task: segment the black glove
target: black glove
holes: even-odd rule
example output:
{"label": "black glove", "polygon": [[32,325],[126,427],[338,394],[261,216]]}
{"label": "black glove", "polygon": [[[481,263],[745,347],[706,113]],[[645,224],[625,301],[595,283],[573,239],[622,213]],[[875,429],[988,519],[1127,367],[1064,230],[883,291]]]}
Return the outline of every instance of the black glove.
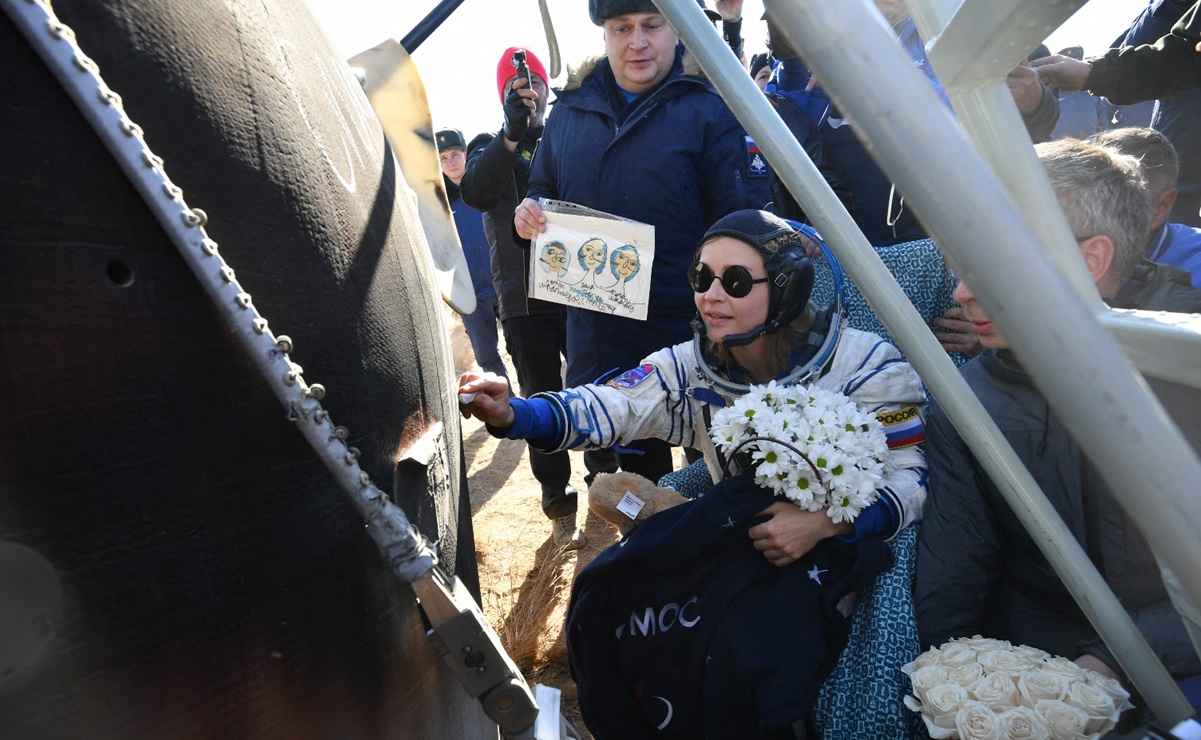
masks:
{"label": "black glove", "polygon": [[503,132],[506,139],[515,142],[519,142],[528,129],[530,118],[532,112],[526,104],[526,98],[519,95],[518,88],[512,88],[505,97],[504,108],[505,120]]}

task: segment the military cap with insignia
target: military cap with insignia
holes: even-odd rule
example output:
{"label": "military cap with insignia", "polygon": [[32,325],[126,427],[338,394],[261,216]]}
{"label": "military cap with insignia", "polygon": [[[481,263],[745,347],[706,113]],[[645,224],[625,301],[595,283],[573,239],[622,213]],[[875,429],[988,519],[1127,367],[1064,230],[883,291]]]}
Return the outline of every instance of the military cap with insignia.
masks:
{"label": "military cap with insignia", "polygon": [[436,133],[435,137],[437,146],[439,153],[449,150],[459,149],[466,150],[466,142],[461,132],[455,129],[445,129]]}

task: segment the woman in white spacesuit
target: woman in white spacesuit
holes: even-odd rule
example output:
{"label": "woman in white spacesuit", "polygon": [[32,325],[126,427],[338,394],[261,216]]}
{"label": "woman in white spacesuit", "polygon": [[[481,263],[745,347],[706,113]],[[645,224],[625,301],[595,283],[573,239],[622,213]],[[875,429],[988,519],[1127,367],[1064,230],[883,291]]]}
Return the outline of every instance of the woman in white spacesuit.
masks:
{"label": "woman in white spacesuit", "polygon": [[713,480],[722,478],[724,462],[737,474],[736,464],[723,460],[707,434],[711,415],[756,384],[773,380],[839,391],[882,421],[895,467],[882,479],[878,500],[851,523],[834,523],[823,511],[808,512],[782,499],[761,513],[771,518],[748,531],[755,545],[774,564],[784,566],[800,558],[822,539],[838,535],[849,540],[868,534],[889,538],[920,517],[925,495],[926,471],[919,409],[924,400],[921,379],[895,348],[878,336],[848,327],[837,303],[822,311],[809,302],[815,274],[805,241],[821,242],[816,232],[761,211],[743,210],[720,219],[703,237],[688,275],[698,311],[692,340],[658,351],[614,380],[511,400],[505,379],[489,374],[463,374],[459,394],[475,394],[460,410],[485,422],[493,435],[528,440],[535,448],[550,451],[618,446],[633,440],[652,437],[702,450]]}

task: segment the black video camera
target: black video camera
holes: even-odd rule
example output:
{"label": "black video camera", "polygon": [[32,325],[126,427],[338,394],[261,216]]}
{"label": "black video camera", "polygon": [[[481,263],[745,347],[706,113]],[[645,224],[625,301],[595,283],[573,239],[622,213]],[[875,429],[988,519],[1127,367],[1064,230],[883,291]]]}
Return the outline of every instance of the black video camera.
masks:
{"label": "black video camera", "polygon": [[514,52],[510,62],[512,66],[516,69],[517,77],[526,81],[526,90],[531,88],[530,70],[526,62],[526,51],[523,49],[519,49]]}

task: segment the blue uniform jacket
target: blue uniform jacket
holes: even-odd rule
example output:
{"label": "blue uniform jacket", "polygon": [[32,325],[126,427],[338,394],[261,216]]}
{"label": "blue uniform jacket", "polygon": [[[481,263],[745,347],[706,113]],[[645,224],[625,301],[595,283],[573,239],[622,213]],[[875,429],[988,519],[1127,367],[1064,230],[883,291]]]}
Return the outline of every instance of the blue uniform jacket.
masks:
{"label": "blue uniform jacket", "polygon": [[491,263],[490,246],[485,233],[481,212],[469,206],[462,200],[459,186],[444,177],[444,181],[448,198],[477,299],[487,298],[495,295]]}
{"label": "blue uniform jacket", "polygon": [[1055,140],[1066,138],[1086,138],[1108,128],[1105,118],[1106,113],[1105,102],[1084,90],[1079,91],[1059,91],[1060,116],[1050,137]]}
{"label": "blue uniform jacket", "polygon": [[1201,230],[1187,225],[1164,222],[1153,234],[1146,248],[1145,257],[1154,262],[1173,266],[1190,273],[1192,285],[1201,290]]}
{"label": "blue uniform jacket", "polygon": [[565,200],[655,226],[655,252],[647,318],[646,322],[568,307],[568,385],[581,385],[611,370],[630,368],[655,350],[687,340],[691,336],[690,321],[696,312],[692,292],[684,278],[701,236],[714,221],[733,211],[757,206],[747,187],[747,149],[741,127],[707,80],[684,72],[693,65],[678,47],[674,69],[660,86],[624,106],[606,57],[599,60],[577,84],[573,79],[557,96],[532,165],[528,197]]}

